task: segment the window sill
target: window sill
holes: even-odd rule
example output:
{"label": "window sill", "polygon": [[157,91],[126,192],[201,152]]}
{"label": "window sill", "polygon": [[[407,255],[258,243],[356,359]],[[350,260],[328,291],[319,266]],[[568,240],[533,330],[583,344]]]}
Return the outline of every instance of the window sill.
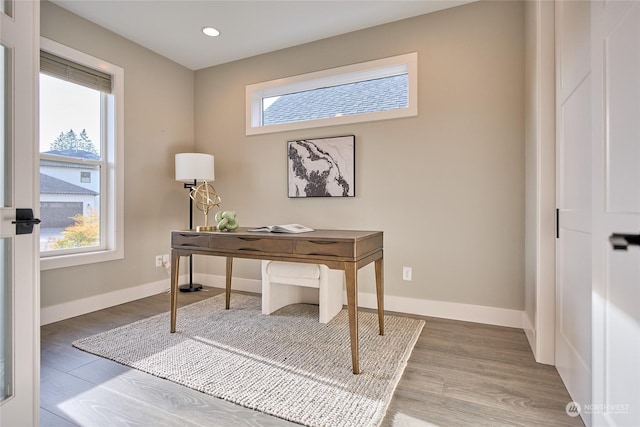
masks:
{"label": "window sill", "polygon": [[42,271],[84,265],[103,262],[112,261],[124,258],[124,250],[108,250],[89,253],[64,255],[47,257],[40,257],[40,270]]}

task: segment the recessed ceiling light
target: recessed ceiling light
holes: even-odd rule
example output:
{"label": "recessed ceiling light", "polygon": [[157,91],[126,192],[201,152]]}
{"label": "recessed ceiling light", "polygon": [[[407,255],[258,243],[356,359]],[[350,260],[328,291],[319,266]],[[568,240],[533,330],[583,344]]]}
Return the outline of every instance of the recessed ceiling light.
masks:
{"label": "recessed ceiling light", "polygon": [[202,30],[203,33],[208,36],[215,37],[220,35],[220,31],[213,27],[204,27]]}

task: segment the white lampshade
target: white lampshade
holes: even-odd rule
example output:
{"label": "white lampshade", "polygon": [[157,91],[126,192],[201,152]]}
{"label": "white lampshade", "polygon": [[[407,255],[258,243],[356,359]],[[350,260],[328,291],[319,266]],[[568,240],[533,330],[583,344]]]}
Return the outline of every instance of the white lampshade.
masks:
{"label": "white lampshade", "polygon": [[210,182],[214,181],[214,156],[209,154],[199,153],[180,153],[175,155],[175,177],[176,181],[190,182],[193,181],[205,181]]}

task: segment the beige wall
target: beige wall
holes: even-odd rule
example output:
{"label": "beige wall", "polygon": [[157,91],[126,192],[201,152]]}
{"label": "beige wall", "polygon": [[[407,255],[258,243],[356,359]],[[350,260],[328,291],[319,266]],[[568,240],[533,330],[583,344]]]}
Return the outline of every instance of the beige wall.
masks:
{"label": "beige wall", "polygon": [[[153,266],[153,255],[168,252],[168,230],[187,225],[187,201],[185,192],[173,178],[173,154],[194,149],[194,121],[195,117],[195,149],[216,155],[216,187],[223,197],[223,209],[237,210],[242,226],[299,221],[314,227],[377,229],[385,231],[385,266],[386,294],[390,296],[446,301],[520,310],[524,307],[524,8],[522,2],[493,2],[489,0],[202,70],[195,73],[45,1],[42,5],[41,28],[42,35],[125,68],[125,260],[41,272],[42,307],[54,305],[168,279],[164,271]],[[419,117],[246,137],[244,133],[244,85],[414,51],[419,53]],[[288,199],[286,195],[286,140],[339,135],[356,135],[356,198],[332,199]],[[256,261],[238,260],[233,273],[238,277],[259,279],[259,265]],[[220,259],[196,259],[196,271],[216,275],[224,274]],[[373,292],[371,267],[366,267],[360,274],[362,291]],[[402,266],[413,266],[413,282],[401,281]],[[202,223],[202,216],[196,213],[196,223]]]}
{"label": "beige wall", "polygon": [[[489,1],[471,4],[206,69],[195,72],[195,142],[197,150],[216,155],[216,186],[222,197],[224,209],[235,210],[242,225],[300,222],[316,228],[380,229],[384,231],[386,295],[462,303],[520,310],[524,309],[524,48],[524,3]],[[419,53],[419,117],[246,137],[244,131],[245,85],[414,51]],[[288,199],[286,191],[286,140],[339,135],[356,135],[356,198]],[[233,274],[250,279],[259,279],[259,262],[238,260]],[[220,260],[196,260],[197,271],[221,276],[224,271]],[[373,292],[371,267],[361,270],[361,291]],[[401,281],[402,266],[413,266],[413,282]]]}
{"label": "beige wall", "polygon": [[41,35],[125,68],[125,211],[125,260],[45,271],[41,275],[41,305],[45,307],[163,280],[168,280],[168,273],[154,265],[154,255],[169,253],[169,229],[187,227],[187,193],[174,179],[174,153],[193,150],[194,84],[194,72],[187,69],[48,2],[43,2],[41,8]]}

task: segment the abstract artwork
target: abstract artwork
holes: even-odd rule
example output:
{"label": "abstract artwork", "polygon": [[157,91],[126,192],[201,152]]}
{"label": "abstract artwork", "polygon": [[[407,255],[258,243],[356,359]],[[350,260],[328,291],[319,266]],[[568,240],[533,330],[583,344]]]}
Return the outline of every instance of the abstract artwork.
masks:
{"label": "abstract artwork", "polygon": [[288,165],[288,196],[292,198],[307,197],[355,197],[355,135],[288,141],[287,147]]}

